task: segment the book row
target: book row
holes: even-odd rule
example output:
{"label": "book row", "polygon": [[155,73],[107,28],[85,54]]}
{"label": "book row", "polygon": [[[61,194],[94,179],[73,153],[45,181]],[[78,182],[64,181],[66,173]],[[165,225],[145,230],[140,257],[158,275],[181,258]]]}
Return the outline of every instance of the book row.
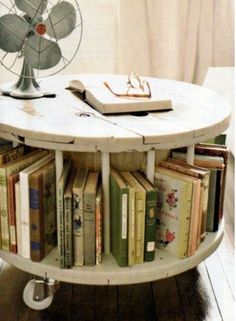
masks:
{"label": "book row", "polygon": [[[120,171],[111,167],[110,174],[110,223],[111,251],[119,266],[124,267],[154,260],[156,251],[160,248],[171,253],[179,258],[185,258],[193,255],[205,237],[206,233],[216,231],[223,216],[223,207],[228,155],[228,150],[224,145],[208,144],[197,144],[195,148],[194,166],[186,163],[186,148],[171,151],[169,158],[158,165],[155,169],[154,185],[150,183],[142,172]],[[41,261],[53,248],[57,246],[59,266],[63,268],[69,268],[73,266],[90,266],[102,263],[103,245],[103,194],[100,173],[83,168],[74,168],[74,164],[69,158],[65,159],[62,173],[56,189],[55,164],[55,155],[45,150],[31,149],[21,145],[13,149],[11,144],[0,145],[0,249],[12,252],[37,262]]]}

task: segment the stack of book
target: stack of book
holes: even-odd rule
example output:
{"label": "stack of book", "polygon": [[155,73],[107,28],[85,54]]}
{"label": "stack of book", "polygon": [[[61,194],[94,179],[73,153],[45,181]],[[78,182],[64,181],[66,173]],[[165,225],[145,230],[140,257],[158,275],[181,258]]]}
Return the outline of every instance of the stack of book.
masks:
{"label": "stack of book", "polygon": [[0,170],[0,207],[1,215],[0,219],[1,227],[1,249],[10,252],[17,253],[26,258],[30,258],[35,261],[40,261],[56,244],[56,214],[55,207],[56,203],[55,194],[55,167],[54,156],[45,150],[40,150],[26,151],[24,145],[7,150],[0,148],[0,157],[1,161]]}
{"label": "stack of book", "polygon": [[[223,217],[223,211],[227,166],[229,151],[224,145],[204,143],[195,145],[194,166],[186,163],[187,148],[182,148],[170,151],[172,157],[160,163],[155,169],[154,184],[151,184],[143,174],[139,172],[121,171],[111,168],[110,177],[110,187],[111,251],[119,266],[124,267],[154,260],[156,247],[170,253],[179,258],[183,259],[194,255],[200,244],[205,238],[207,232],[216,232]],[[56,187],[55,168],[55,155],[46,150],[36,149],[27,149],[23,145],[13,148],[9,142],[0,141],[0,249],[18,254],[33,261],[40,262],[57,244],[58,248],[58,259],[60,268],[69,268],[73,266],[93,266],[102,262],[103,240],[103,194],[100,173],[86,168],[75,168],[70,159],[65,159],[62,173]]]}
{"label": "stack of book", "polygon": [[172,157],[160,164],[155,171],[155,185],[158,191],[157,222],[156,241],[158,248],[161,248],[180,258],[185,258],[193,255],[196,251],[201,243],[205,238],[206,232],[214,232],[218,230],[220,222],[223,216],[223,208],[227,166],[229,151],[225,146],[213,144],[197,144],[195,148],[194,165],[190,165],[186,163],[186,148],[177,149],[172,151]]}
{"label": "stack of book", "polygon": [[92,172],[85,168],[74,169],[70,160],[66,160],[62,174],[59,181],[58,190],[58,207],[57,224],[58,244],[59,264],[60,268],[69,268],[73,266],[83,266],[81,265],[91,266],[102,263],[102,215],[103,203],[102,190],[100,176],[99,172]]}
{"label": "stack of book", "polygon": [[111,226],[111,251],[119,266],[123,267],[154,260],[155,252],[155,234],[156,226],[155,222],[156,218],[157,192],[153,185],[142,175],[137,172],[119,171],[112,168],[110,178],[110,204]]}

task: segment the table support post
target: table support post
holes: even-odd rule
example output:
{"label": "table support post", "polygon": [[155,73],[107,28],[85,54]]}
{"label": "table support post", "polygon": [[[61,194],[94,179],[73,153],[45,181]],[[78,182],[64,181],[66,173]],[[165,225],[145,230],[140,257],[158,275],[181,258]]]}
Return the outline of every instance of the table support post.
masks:
{"label": "table support post", "polygon": [[59,180],[63,170],[63,152],[59,150],[56,150],[55,153],[55,159],[56,175],[56,181],[58,187]]}
{"label": "table support post", "polygon": [[146,173],[147,179],[152,183],[154,183],[155,164],[155,151],[153,150],[147,152],[147,156]]}
{"label": "table support post", "polygon": [[104,250],[105,254],[109,254],[110,252],[110,187],[109,189],[110,183],[110,154],[107,152],[102,152],[102,159],[101,157],[102,163],[102,177],[103,193],[103,197],[104,203],[103,201],[104,219]]}
{"label": "table support post", "polygon": [[187,163],[191,165],[195,164],[194,163],[194,154],[195,146],[193,145],[189,146],[187,148]]}

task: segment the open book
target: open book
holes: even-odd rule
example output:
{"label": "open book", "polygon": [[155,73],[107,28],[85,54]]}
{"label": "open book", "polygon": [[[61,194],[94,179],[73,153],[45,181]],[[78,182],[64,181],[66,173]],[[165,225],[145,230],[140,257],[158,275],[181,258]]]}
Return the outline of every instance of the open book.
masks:
{"label": "open book", "polygon": [[[118,94],[127,94],[127,76],[117,75],[96,75],[88,74],[86,75],[79,75],[76,80],[71,80],[69,84],[69,89],[79,93],[83,99],[86,102],[103,114],[125,113],[134,112],[151,111],[164,110],[168,110],[172,109],[172,105],[170,97],[156,86],[150,84],[151,94],[151,98],[143,97],[120,97],[115,95],[108,89],[104,83],[108,84],[112,91]],[[134,94],[140,93],[140,90],[131,88]]]}

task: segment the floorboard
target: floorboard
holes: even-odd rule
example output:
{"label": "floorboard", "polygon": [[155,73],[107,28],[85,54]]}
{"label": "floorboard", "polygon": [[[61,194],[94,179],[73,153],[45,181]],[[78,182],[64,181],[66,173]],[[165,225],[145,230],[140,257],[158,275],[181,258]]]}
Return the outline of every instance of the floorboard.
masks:
{"label": "floorboard", "polygon": [[0,282],[0,321],[16,321],[18,316],[21,305],[23,300],[22,297],[24,286],[28,279],[28,274],[25,273],[15,268],[4,262],[1,267]]}
{"label": "floorboard", "polygon": [[117,294],[118,290],[116,286],[100,286],[95,288],[95,311],[96,321],[107,321],[105,320],[114,321],[118,321],[118,305]]}
{"label": "floorboard", "polygon": [[146,283],[142,284],[121,286],[118,287],[118,320],[127,321],[156,321],[156,318],[154,306],[152,288],[151,283]]}
{"label": "floorboard", "polygon": [[220,260],[218,254],[217,256],[217,251],[210,256],[206,261],[205,259],[205,263],[207,270],[209,279],[212,285],[220,312],[224,321],[229,321],[234,320],[235,315],[234,310],[234,299],[232,295],[231,291]]}
{"label": "floorboard", "polygon": [[200,289],[205,292],[208,298],[208,307],[206,312],[206,316],[204,321],[223,321],[222,318],[218,304],[213,290],[212,285],[209,279],[206,267],[204,262],[197,266],[197,268],[201,278],[199,279],[200,285]]}
{"label": "floorboard", "polygon": [[179,296],[175,277],[172,277],[154,282],[153,283],[153,289],[155,306],[155,310],[158,321],[183,321],[185,320],[181,303]]}
{"label": "floorboard", "polygon": [[196,268],[176,276],[176,281],[179,295],[183,311],[184,316],[184,320],[189,321],[201,321],[205,320],[208,313],[208,297],[206,291],[202,288],[201,283],[201,277],[199,272]]}

